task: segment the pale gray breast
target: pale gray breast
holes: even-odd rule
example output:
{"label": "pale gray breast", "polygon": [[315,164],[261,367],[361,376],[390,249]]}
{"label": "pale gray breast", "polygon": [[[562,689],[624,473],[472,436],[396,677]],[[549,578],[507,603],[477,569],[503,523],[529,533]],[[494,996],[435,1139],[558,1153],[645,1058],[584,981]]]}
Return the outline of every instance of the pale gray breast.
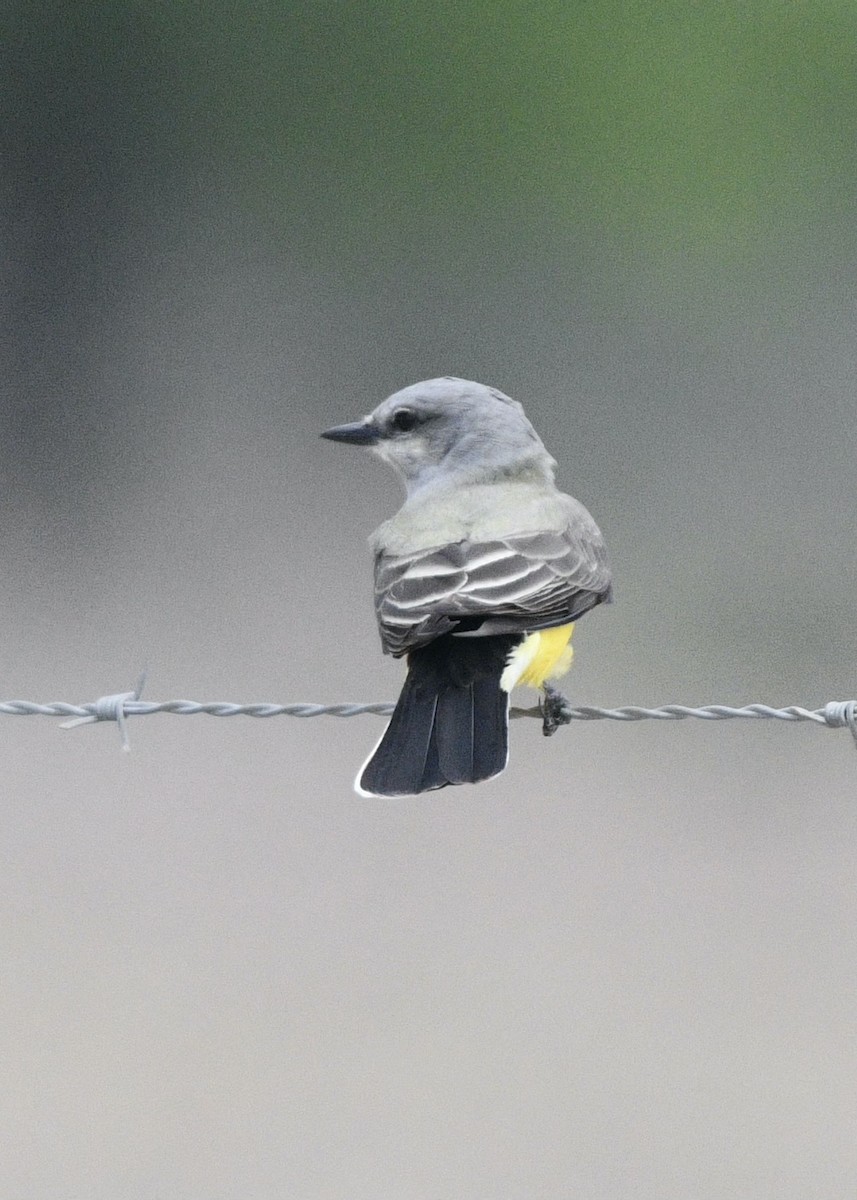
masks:
{"label": "pale gray breast", "polygon": [[477,543],[466,541],[397,556],[379,552],[375,562],[375,605],[384,651],[398,656],[453,630],[461,619],[483,618],[477,628],[468,630],[463,636],[483,636],[496,633],[530,631],[572,621],[609,596],[610,573],[602,537],[592,524],[582,528],[573,523],[563,531],[529,532]]}

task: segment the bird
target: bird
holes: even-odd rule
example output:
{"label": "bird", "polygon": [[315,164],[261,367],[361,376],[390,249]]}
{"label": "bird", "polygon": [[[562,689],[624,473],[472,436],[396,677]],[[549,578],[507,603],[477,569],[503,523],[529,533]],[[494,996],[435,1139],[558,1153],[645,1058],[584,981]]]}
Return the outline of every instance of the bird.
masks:
{"label": "bird", "polygon": [[510,692],[519,684],[541,690],[545,734],[563,723],[563,698],[552,685],[571,665],[573,624],[589,610],[612,599],[611,572],[602,534],[584,504],[556,488],[555,463],[519,403],[494,387],[451,376],[417,382],[393,393],[364,418],[325,430],[322,438],[371,450],[396,471],[404,485],[405,499],[397,513],[378,527],[369,539],[374,559],[375,611],[384,653],[407,658],[407,676],[388,726],[360,770],[354,785],[358,795],[382,797],[413,796],[450,785],[481,782],[500,774],[507,765]]}

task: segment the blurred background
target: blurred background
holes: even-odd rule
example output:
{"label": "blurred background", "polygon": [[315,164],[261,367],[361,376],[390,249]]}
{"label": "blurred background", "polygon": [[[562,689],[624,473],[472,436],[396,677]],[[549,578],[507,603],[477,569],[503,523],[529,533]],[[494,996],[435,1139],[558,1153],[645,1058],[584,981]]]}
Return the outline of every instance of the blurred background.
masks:
{"label": "blurred background", "polygon": [[[77,702],[129,688],[148,664],[147,699],[323,701],[394,699],[403,668],[379,653],[366,536],[399,505],[399,486],[378,462],[316,436],[419,378],[451,373],[493,384],[521,400],[560,465],[560,482],[592,508],[612,549],[618,602],[581,622],[568,695],[580,704],[799,703],[855,697],[855,189],[857,16],[850,4],[522,3],[119,3],[6,5],[3,44],[0,695]],[[111,724],[64,733],[46,719],[2,717],[0,1016],[3,1068],[0,1191],[17,1199],[321,1198],[825,1198],[851,1194],[857,1169],[855,878],[857,759],[849,733],[781,723],[577,724],[545,742],[536,721],[516,722],[509,771],[492,783],[399,802],[357,800],[350,781],[382,729],[379,718],[250,721],[159,717],[132,721],[128,756]]]}

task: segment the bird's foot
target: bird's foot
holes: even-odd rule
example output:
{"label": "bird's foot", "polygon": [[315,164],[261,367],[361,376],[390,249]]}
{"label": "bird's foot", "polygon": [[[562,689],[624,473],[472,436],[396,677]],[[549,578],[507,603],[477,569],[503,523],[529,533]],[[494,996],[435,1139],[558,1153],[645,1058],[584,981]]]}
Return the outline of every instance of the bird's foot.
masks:
{"label": "bird's foot", "polygon": [[543,735],[547,737],[552,736],[560,726],[570,723],[571,719],[568,709],[568,702],[561,692],[546,683],[543,688],[543,695],[540,706],[543,722]]}

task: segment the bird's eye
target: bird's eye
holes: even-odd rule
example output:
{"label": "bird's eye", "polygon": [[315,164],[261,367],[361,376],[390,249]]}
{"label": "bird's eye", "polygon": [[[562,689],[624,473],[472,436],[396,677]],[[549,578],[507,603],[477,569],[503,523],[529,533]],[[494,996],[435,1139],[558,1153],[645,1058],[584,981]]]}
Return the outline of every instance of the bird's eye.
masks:
{"label": "bird's eye", "polygon": [[417,414],[412,410],[408,408],[400,408],[392,415],[391,422],[391,427],[399,432],[408,432],[414,429],[418,422]]}

